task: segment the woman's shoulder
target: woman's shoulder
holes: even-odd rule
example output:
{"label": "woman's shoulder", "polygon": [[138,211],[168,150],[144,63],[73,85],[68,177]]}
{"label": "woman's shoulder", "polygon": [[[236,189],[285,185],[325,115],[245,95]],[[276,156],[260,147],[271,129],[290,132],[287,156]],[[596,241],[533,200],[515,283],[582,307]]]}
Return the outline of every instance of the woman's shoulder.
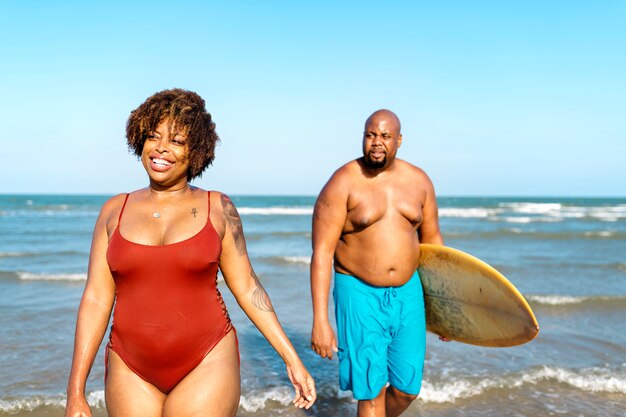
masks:
{"label": "woman's shoulder", "polygon": [[209,190],[208,193],[210,193],[211,205],[212,208],[215,207],[223,209],[229,206],[234,206],[232,199],[225,193],[220,191],[214,190]]}
{"label": "woman's shoulder", "polygon": [[107,199],[101,207],[99,215],[97,221],[97,227],[106,227],[107,230],[111,230],[117,224],[117,220],[122,209],[129,194],[127,193],[122,193],[113,196]]}
{"label": "woman's shoulder", "polygon": [[101,214],[109,214],[115,211],[120,211],[122,206],[124,205],[130,193],[121,193],[111,197],[102,205],[101,210]]}
{"label": "woman's shoulder", "polygon": [[211,216],[212,220],[217,227],[218,223],[221,227],[227,222],[235,221],[239,223],[240,219],[238,211],[232,199],[225,193],[218,191],[210,191],[211,195],[210,201],[211,207]]}

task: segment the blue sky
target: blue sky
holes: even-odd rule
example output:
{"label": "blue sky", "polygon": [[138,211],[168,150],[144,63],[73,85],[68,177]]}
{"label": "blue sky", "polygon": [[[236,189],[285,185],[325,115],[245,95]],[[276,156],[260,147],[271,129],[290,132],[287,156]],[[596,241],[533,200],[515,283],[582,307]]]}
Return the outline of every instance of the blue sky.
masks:
{"label": "blue sky", "polygon": [[404,141],[398,156],[428,171],[439,195],[605,196],[626,196],[626,0],[586,1],[406,1],[398,2],[340,1],[122,2],[0,1],[0,140],[4,155],[0,193],[78,193],[111,194],[147,186],[147,178],[139,162],[127,150],[123,133],[128,113],[152,93],[177,86],[199,92],[215,119],[221,140],[214,165],[194,184],[232,194],[316,194],[338,166],[360,155],[363,122],[375,109],[388,108],[396,112],[402,121]]}

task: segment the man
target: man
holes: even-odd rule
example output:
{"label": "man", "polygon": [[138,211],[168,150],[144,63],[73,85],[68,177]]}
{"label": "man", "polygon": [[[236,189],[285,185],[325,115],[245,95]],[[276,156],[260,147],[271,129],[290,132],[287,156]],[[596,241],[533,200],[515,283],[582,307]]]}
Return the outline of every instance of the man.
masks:
{"label": "man", "polygon": [[[321,357],[331,359],[335,351],[339,358],[340,389],[351,390],[358,401],[358,416],[399,416],[419,394],[425,353],[425,318],[422,287],[417,271],[420,242],[443,244],[438,222],[438,211],[433,185],[424,171],[396,157],[396,153],[402,142],[400,120],[390,110],[378,110],[367,119],[363,138],[363,157],[349,162],[336,171],[321,192],[316,202],[313,217],[313,253],[311,265],[311,283],[314,315],[311,346]],[[334,295],[338,337],[334,335],[328,316],[328,301],[333,261],[335,273]]]}

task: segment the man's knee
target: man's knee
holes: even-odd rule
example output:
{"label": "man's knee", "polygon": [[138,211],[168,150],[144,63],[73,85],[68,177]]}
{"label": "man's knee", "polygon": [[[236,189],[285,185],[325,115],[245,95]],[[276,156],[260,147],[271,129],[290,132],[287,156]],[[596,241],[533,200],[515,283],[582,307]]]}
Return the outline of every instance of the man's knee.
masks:
{"label": "man's knee", "polygon": [[408,407],[412,402],[418,398],[418,394],[411,394],[403,392],[397,389],[390,385],[387,390],[387,395],[391,395],[399,402],[404,404]]}

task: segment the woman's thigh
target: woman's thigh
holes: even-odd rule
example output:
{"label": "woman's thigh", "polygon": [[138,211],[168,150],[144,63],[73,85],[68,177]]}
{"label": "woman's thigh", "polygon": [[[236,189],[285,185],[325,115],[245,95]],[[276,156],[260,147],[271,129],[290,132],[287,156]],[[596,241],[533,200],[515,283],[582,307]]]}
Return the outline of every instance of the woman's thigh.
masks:
{"label": "woman's thigh", "polygon": [[107,372],[107,379],[105,385],[105,394],[107,411],[110,417],[132,417],[136,416],[149,417],[153,417],[161,416],[164,402],[167,397],[154,386],[141,378],[130,369],[115,352],[109,349],[108,355]]}
{"label": "woman's thigh", "polygon": [[236,416],[240,398],[240,376],[239,355],[235,331],[230,331],[211,351],[198,366],[183,379],[169,394],[163,407],[163,417],[211,416],[218,417],[227,417]]}

